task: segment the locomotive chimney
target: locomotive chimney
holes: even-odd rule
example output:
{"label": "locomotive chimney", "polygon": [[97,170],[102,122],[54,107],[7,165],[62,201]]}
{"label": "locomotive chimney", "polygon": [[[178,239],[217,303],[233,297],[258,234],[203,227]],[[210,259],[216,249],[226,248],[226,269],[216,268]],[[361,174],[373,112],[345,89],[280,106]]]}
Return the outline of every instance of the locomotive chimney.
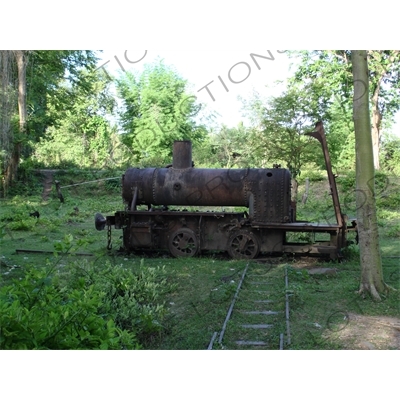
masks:
{"label": "locomotive chimney", "polygon": [[192,167],[192,146],[191,141],[187,140],[182,141],[174,141],[173,152],[173,162],[172,167],[175,169],[184,169]]}

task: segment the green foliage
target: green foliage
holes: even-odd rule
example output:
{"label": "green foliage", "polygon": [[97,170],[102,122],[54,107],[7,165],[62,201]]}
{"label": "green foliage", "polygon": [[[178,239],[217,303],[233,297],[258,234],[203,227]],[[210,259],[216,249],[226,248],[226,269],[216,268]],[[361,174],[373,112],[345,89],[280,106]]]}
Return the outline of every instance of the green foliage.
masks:
{"label": "green foliage", "polygon": [[[321,117],[326,126],[327,136],[333,166],[342,169],[355,169],[355,148],[354,127],[352,115],[353,105],[353,82],[351,58],[351,50],[329,50],[319,51],[294,51],[289,53],[299,61],[297,69],[288,87],[295,87],[306,92],[312,81],[314,90],[310,94],[319,100]],[[371,106],[371,110],[382,118],[382,124],[378,121],[376,126],[371,126],[376,133],[380,132],[383,125],[392,120],[393,116],[400,108],[400,52],[396,50],[368,50],[369,85],[369,95]],[[396,167],[396,162],[390,160],[393,156],[389,150],[386,166],[392,172]]]}
{"label": "green foliage", "polygon": [[387,230],[387,236],[395,238],[400,238],[400,224],[397,224],[391,227]]}
{"label": "green foliage", "polygon": [[392,220],[400,218],[400,210],[394,211],[382,208],[378,208],[377,211],[377,215],[378,219],[383,220]]}
{"label": "green foliage", "polygon": [[243,123],[239,123],[237,127],[232,128],[222,125],[218,131],[209,133],[208,137],[200,143],[195,145],[193,157],[196,166],[200,166],[210,168],[246,168],[254,164],[253,155],[248,141],[251,130],[243,125]]}
{"label": "green foliage", "polygon": [[[94,264],[85,261],[68,264],[59,275],[55,271],[55,266],[27,268],[21,280],[16,280],[0,289],[0,349],[134,349],[150,342],[155,335],[159,335],[164,331],[163,322],[167,309],[160,301],[161,296],[172,290],[173,286],[167,283],[165,270],[161,268],[145,268],[143,261],[138,274],[122,266],[113,266],[108,262],[100,268]],[[67,235],[63,241],[55,244],[56,251],[63,253],[72,251],[82,243],[74,241],[71,235]]]}
{"label": "green foliage", "polygon": [[390,173],[397,174],[395,175],[400,175],[400,139],[394,138],[387,138],[383,143],[381,149],[381,164],[384,169]]}
{"label": "green foliage", "polygon": [[[46,134],[47,127],[58,126],[60,119],[60,115],[73,110],[78,96],[76,90],[69,90],[66,88],[80,88],[81,93],[84,92],[89,96],[92,89],[87,79],[88,74],[82,73],[83,70],[89,71],[93,70],[98,59],[94,51],[68,50],[58,50],[56,51],[34,51],[29,53],[27,72],[27,101],[29,110],[28,127],[28,131],[29,139],[34,143]],[[68,81],[68,85],[64,84]]]}
{"label": "green foliage", "polygon": [[[0,56],[1,70],[0,75],[2,91],[1,114],[2,134],[0,138],[1,149],[0,156],[0,176],[3,180],[4,191],[7,192],[10,185],[17,177],[18,163],[28,160],[36,143],[47,134],[47,129],[56,126],[62,118],[59,117],[64,113],[72,110],[77,100],[72,91],[66,89],[65,81],[71,87],[78,87],[88,95],[91,89],[83,70],[93,71],[97,58],[93,51],[80,51],[60,50],[56,51],[23,51],[23,59],[25,60],[26,82],[23,89],[26,94],[26,124],[22,132],[20,131],[17,99],[19,88],[15,51],[1,51]],[[5,101],[2,100],[5,94]]]}
{"label": "green foliage", "polygon": [[[295,74],[293,79],[293,83],[306,86],[310,79],[321,89],[316,94],[326,106],[333,104],[334,99],[339,101],[343,106],[348,107],[346,103],[351,105],[353,87],[351,61],[351,51],[347,50],[324,50],[322,51],[297,51],[291,52],[292,56],[300,60],[300,65]],[[397,50],[368,50],[368,62],[370,86],[370,96],[371,98],[378,85],[384,81],[385,84],[380,86],[380,91],[379,108],[389,116],[394,114],[399,109],[400,101],[399,93],[400,83],[398,74],[400,67],[400,52]]]}
{"label": "green foliage", "polygon": [[[390,176],[386,173],[382,171],[375,171],[374,185],[376,203],[378,215],[383,212],[382,208],[397,209],[400,207],[400,193],[398,190],[398,185],[393,181],[395,177],[394,176]],[[346,203],[350,204],[353,197],[355,202],[356,179],[354,171],[349,171],[346,175],[341,175],[337,180],[344,194],[343,201]],[[353,207],[355,210],[355,205]]]}
{"label": "green foliage", "polygon": [[93,264],[86,262],[77,263],[68,267],[69,277],[69,285],[74,288],[94,286],[95,290],[104,294],[103,303],[99,313],[112,317],[117,327],[135,333],[136,337],[143,343],[149,341],[153,335],[160,334],[163,329],[162,322],[166,314],[167,310],[164,304],[159,303],[161,297],[172,289],[171,285],[167,283],[165,268],[146,268],[142,259],[140,271],[136,274],[131,270],[120,265],[112,265],[108,262],[100,268]]}
{"label": "green foliage", "polygon": [[301,176],[297,179],[299,184],[304,184],[306,179],[307,178],[308,178],[310,182],[320,182],[326,180],[327,178],[326,172],[322,170],[312,169],[308,169],[306,166],[302,171]]}
{"label": "green foliage", "polygon": [[136,76],[131,73],[127,73],[116,82],[119,94],[123,100],[124,108],[121,114],[122,125],[125,132],[123,140],[132,153],[132,161],[136,164],[146,164],[147,160],[157,158],[161,164],[169,163],[172,153],[173,140],[191,140],[195,142],[201,140],[205,135],[205,130],[203,126],[199,126],[194,122],[194,117],[201,107],[195,104],[195,97],[188,94],[186,89],[187,83],[178,73],[161,62],[151,65],[147,65],[140,76]]}
{"label": "green foliage", "polygon": [[286,241],[289,242],[296,242],[313,243],[314,241],[313,235],[312,233],[300,232],[288,232],[286,235]]}
{"label": "green foliage", "polygon": [[376,202],[377,208],[381,207],[385,207],[389,209],[399,210],[400,206],[400,192],[396,191],[397,192],[390,191],[392,192],[381,193],[383,194],[376,198]]}
{"label": "green foliage", "polygon": [[137,343],[133,334],[122,331],[116,327],[112,319],[105,319],[97,313],[103,303],[104,294],[97,292],[93,286],[68,289],[58,286],[56,280],[51,274],[54,270],[34,267],[27,270],[21,281],[16,281],[10,285],[3,286],[0,290],[0,349],[108,349],[137,348]]}
{"label": "green foliage", "polygon": [[265,101],[256,95],[249,103],[245,105],[251,116],[256,127],[249,133],[248,141],[255,164],[262,167],[266,164],[281,163],[285,167],[289,169],[294,180],[300,175],[302,166],[307,163],[316,162],[315,154],[320,154],[318,142],[303,134],[313,131],[314,125],[319,118],[318,103],[309,97],[309,93],[293,88],[278,97]]}
{"label": "green foliage", "polygon": [[[352,115],[352,108],[350,104],[345,102],[340,102],[338,98],[335,97],[334,101],[327,110],[327,114],[324,121],[329,152],[333,169],[346,170],[355,170],[355,142],[354,125]],[[323,155],[321,151],[320,161],[319,165],[324,167]]]}
{"label": "green foliage", "polygon": [[39,195],[43,190],[43,182],[41,174],[33,171],[30,163],[23,161],[20,165],[18,172],[18,176],[13,185],[8,191],[8,195],[13,196],[19,195],[24,196]]}
{"label": "green foliage", "polygon": [[342,250],[342,254],[345,260],[348,261],[352,261],[359,262],[360,258],[359,246],[355,244],[352,244],[346,247]]}
{"label": "green foliage", "polygon": [[[81,76],[86,85],[68,87],[68,85],[60,86],[60,90],[68,93],[75,101],[64,111],[58,113],[57,125],[47,128],[46,137],[41,139],[34,147],[33,159],[47,167],[67,168],[72,166],[106,168],[113,167],[120,162],[118,146],[120,145],[116,132],[107,119],[107,115],[111,114],[115,106],[115,101],[109,91],[110,82],[106,80],[102,74],[82,72]],[[51,98],[48,102],[48,110],[55,110],[57,106],[55,99]]]}
{"label": "green foliage", "polygon": [[[155,290],[159,297],[153,302],[137,301],[138,305],[132,305],[134,311],[148,303],[154,310],[147,325],[146,320],[135,319],[136,332],[127,330],[128,334],[136,335],[134,339],[122,339],[125,331],[114,333],[121,338],[119,348],[130,348],[134,342],[147,349],[206,349],[213,332],[221,330],[231,300],[246,263],[242,261],[228,260],[218,255],[193,259],[181,259],[148,257],[140,267],[140,259],[135,256],[122,256],[116,251],[110,254],[105,252],[106,234],[93,229],[93,212],[98,210],[105,215],[112,214],[120,205],[120,192],[107,193],[97,184],[71,188],[66,204],[60,205],[58,200],[41,203],[39,197],[16,196],[1,202],[0,217],[13,215],[12,209],[23,214],[38,209],[41,215],[37,225],[29,232],[13,232],[5,226],[9,221],[0,221],[1,270],[0,286],[18,285],[25,277],[25,272],[31,263],[40,269],[51,255],[15,254],[15,248],[53,250],[52,242],[60,240],[59,262],[51,275],[53,284],[67,299],[70,292],[80,287],[76,280],[83,279],[82,290],[96,284],[95,296],[101,297],[101,307],[96,309],[96,315],[100,315],[99,326],[107,331],[106,322],[113,319],[115,329],[122,329],[117,322],[117,316],[121,315],[120,321],[128,326],[131,307],[124,309],[124,287],[125,271],[132,271],[137,280],[148,269],[154,269],[154,279],[145,280],[150,286],[166,280],[166,285]],[[398,315],[399,291],[393,292],[380,304],[361,299],[354,293],[358,290],[360,270],[358,245],[352,245],[344,252],[345,262],[334,265],[338,270],[336,275],[319,277],[303,272],[289,276],[292,348],[311,349],[354,348],[343,337],[334,341],[326,340],[329,317],[337,310],[360,313],[353,300],[357,298],[365,315]],[[388,284],[398,289],[398,259],[392,257],[398,254],[398,237],[390,236],[400,221],[399,207],[385,208],[379,207],[378,212],[385,280]],[[299,219],[323,221],[324,214],[332,215],[332,202],[328,182],[311,183],[308,202],[304,205],[298,204]],[[272,257],[262,264],[252,263],[264,273],[267,269],[274,279],[272,295],[284,299],[284,259]],[[122,172],[77,171],[58,172],[55,178],[68,183],[75,183],[110,176],[118,176]],[[74,237],[90,242],[84,250],[96,255],[93,264],[75,256],[68,257],[64,253],[72,246],[70,252],[77,248],[76,240],[69,237],[63,239],[65,233],[71,233]],[[294,271],[313,266],[333,266],[321,259],[300,257],[292,266]],[[382,192],[377,196],[392,195],[399,192],[396,179],[389,176],[389,188],[384,190],[384,178],[379,178]],[[105,304],[106,293],[112,293],[114,283],[121,291],[114,293],[116,301]],[[67,328],[60,337],[72,343],[77,340],[68,338]],[[120,240],[117,235],[113,235],[113,246],[117,250]],[[30,324],[36,331],[44,328],[31,319]],[[270,342],[272,348],[278,348],[279,336]],[[164,306],[164,311],[157,314],[156,305]],[[71,215],[76,205],[79,209],[78,215]],[[312,168],[308,166],[301,176],[307,175]],[[56,233],[51,232],[51,227],[57,224]],[[95,328],[91,326],[91,335],[96,336]],[[90,280],[84,271],[96,277]],[[285,310],[278,303],[276,311]],[[20,326],[13,337],[17,337],[21,330]],[[277,316],[284,321],[284,312]],[[17,311],[13,313],[12,320],[16,320]],[[323,328],[316,328],[313,323],[318,323]],[[124,270],[119,281],[120,272],[112,272]],[[58,299],[54,304],[60,309]],[[312,332],[312,342],[307,335]],[[104,272],[110,268],[110,276]],[[144,306],[145,315],[150,315]],[[82,348],[89,344],[82,342]],[[40,229],[42,221],[46,224]],[[49,304],[47,312],[52,311]],[[12,346],[17,347],[15,339]],[[93,342],[91,347],[98,348]],[[172,288],[171,282],[177,285]]]}
{"label": "green foliage", "polygon": [[354,191],[356,186],[356,176],[355,171],[350,171],[345,174],[346,175],[341,175],[339,176],[341,177],[337,178],[337,182],[341,187],[344,193],[348,193],[350,191]]}
{"label": "green foliage", "polygon": [[[29,231],[33,230],[38,222],[38,220],[29,216],[29,213],[34,210],[25,204],[18,204],[11,210],[7,211],[0,216],[0,221],[7,223],[4,225],[7,229],[15,231]],[[20,197],[16,196],[16,200]]]}

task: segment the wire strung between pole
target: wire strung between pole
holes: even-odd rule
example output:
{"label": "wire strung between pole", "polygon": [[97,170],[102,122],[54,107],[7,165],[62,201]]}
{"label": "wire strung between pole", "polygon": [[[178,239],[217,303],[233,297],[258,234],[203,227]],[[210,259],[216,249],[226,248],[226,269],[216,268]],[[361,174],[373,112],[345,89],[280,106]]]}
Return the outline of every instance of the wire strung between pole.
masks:
{"label": "wire strung between pole", "polygon": [[84,182],[70,185],[62,186],[60,186],[60,189],[65,188],[81,185],[93,183],[110,180],[121,179],[120,175],[119,177],[107,178],[99,179],[97,180]]}

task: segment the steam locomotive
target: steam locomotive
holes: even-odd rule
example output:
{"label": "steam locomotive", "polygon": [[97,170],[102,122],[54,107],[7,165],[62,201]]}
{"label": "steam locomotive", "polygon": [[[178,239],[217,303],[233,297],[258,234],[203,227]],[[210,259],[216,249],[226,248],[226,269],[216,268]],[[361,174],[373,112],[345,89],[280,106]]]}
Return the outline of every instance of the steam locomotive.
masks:
{"label": "steam locomotive", "polygon": [[[357,230],[356,220],[348,221],[346,216],[341,213],[335,179],[332,170],[322,122],[317,122],[315,131],[308,134],[318,139],[322,145],[324,153],[335,213],[336,223],[314,223],[296,220],[296,203],[291,201],[291,175],[289,171],[276,165],[269,169],[198,169],[193,167],[191,141],[175,141],[173,149],[173,163],[164,168],[129,168],[122,177],[122,196],[126,206],[124,211],[117,211],[115,215],[104,217],[98,213],[95,217],[95,225],[98,230],[108,229],[108,248],[111,249],[111,227],[123,230],[123,249],[127,252],[138,250],[168,250],[174,257],[191,257],[207,251],[227,251],[233,259],[252,259],[257,257],[260,252],[271,254],[280,253],[321,254],[336,259],[347,244],[347,232]],[[324,233],[324,240],[308,242],[289,242],[287,238],[289,232],[302,232],[316,234]],[[241,207],[245,210],[239,212],[219,211],[206,211],[193,208],[204,207]],[[146,209],[137,209],[144,204]],[[184,209],[176,209],[181,205]]]}

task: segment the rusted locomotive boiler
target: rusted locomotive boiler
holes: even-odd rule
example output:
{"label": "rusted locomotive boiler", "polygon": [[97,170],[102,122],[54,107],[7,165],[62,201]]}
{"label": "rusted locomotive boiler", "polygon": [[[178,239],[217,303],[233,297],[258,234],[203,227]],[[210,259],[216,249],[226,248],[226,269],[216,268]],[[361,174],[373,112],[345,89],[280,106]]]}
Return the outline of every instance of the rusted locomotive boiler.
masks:
{"label": "rusted locomotive boiler", "polygon": [[[168,250],[176,257],[190,257],[205,251],[227,251],[232,258],[255,259],[260,252],[272,254],[277,253],[328,254],[335,259],[346,244],[346,235],[349,230],[356,230],[356,225],[354,221],[351,226],[346,226],[345,218],[341,212],[334,177],[331,171],[322,122],[312,134],[321,142],[324,150],[337,220],[336,224],[317,224],[296,220],[295,206],[291,201],[291,176],[289,170],[278,167],[270,169],[198,169],[193,167],[190,141],[175,141],[173,151],[173,163],[165,168],[128,169],[122,179],[122,195],[126,208],[112,216],[103,217],[97,213],[95,220],[97,230],[108,228],[109,248],[111,247],[111,228],[123,229],[123,249],[128,252],[141,249]],[[287,232],[297,232],[328,233],[329,239],[322,242],[306,243],[287,243]],[[236,206],[246,208],[242,212],[188,210],[184,207],[194,208],[203,206],[222,207]],[[137,209],[144,204],[146,209]]]}

